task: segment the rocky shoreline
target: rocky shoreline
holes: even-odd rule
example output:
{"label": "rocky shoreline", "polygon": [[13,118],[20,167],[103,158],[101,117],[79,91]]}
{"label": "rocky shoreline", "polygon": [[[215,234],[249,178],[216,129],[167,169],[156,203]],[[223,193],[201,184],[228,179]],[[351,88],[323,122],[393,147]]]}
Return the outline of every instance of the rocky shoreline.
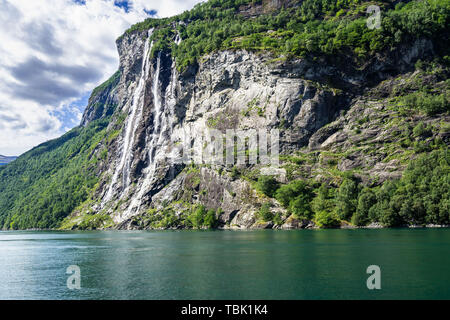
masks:
{"label": "rocky shoreline", "polygon": [[[262,223],[258,223],[251,227],[246,227],[235,225],[228,226],[226,225],[211,230],[219,230],[244,231],[267,230],[283,231],[306,230],[324,230],[329,229],[352,230],[366,229],[367,230],[390,229],[435,229],[450,228],[450,225],[439,225],[429,224],[420,226],[420,225],[403,226],[395,227],[386,227],[378,223],[373,223],[367,226],[355,226],[347,223],[343,223],[339,226],[334,228],[319,228],[311,221],[301,221],[297,220],[291,221],[292,222],[281,225],[274,225],[273,222]],[[152,231],[175,230],[181,231],[193,230],[184,226],[180,226],[172,228],[141,228],[128,224],[129,225],[123,224],[113,228],[104,230],[133,231],[137,231],[141,230]],[[208,230],[207,228],[199,229],[202,230]]]}
{"label": "rocky shoreline", "polygon": [[[281,226],[276,226],[270,223],[265,224],[261,224],[261,227],[245,228],[238,226],[232,226],[228,227],[226,226],[213,229],[208,229],[204,228],[198,230],[208,231],[206,230],[217,231],[247,231],[268,230],[281,231],[316,230],[328,230],[332,229],[337,230],[369,230],[392,229],[443,229],[450,228],[450,225],[438,225],[430,224],[422,226],[415,225],[411,226],[389,227],[382,226],[381,224],[373,224],[366,226],[358,227],[360,226],[344,225],[333,228],[319,228],[313,223],[313,221],[296,228],[283,225]],[[89,231],[192,231],[193,229],[180,226],[175,228],[150,228],[146,229],[140,228],[125,228],[118,226],[120,227],[106,228],[101,228],[97,229],[95,228],[86,230],[74,229],[69,230],[55,229],[38,229],[36,228],[20,230],[0,230],[0,232],[14,231],[23,232],[50,232]]]}

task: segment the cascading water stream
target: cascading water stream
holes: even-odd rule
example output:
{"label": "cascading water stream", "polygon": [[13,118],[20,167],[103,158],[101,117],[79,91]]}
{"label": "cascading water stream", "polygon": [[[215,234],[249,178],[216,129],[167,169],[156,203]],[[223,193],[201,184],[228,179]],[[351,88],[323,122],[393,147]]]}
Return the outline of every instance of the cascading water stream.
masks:
{"label": "cascading water stream", "polygon": [[165,130],[162,120],[163,114],[164,112],[161,99],[160,77],[161,65],[161,51],[158,55],[155,73],[153,79],[152,92],[154,104],[154,118],[152,135],[148,142],[149,150],[148,152],[149,164],[144,174],[144,180],[137,195],[132,200],[124,216],[129,217],[134,212],[139,212],[142,203],[142,199],[150,186],[151,185],[153,176],[156,170],[157,162],[156,155],[160,139]]}
{"label": "cascading water stream", "polygon": [[[132,152],[131,148],[133,147],[136,128],[139,120],[137,116],[138,115],[142,116],[144,102],[143,93],[145,89],[145,84],[148,78],[150,61],[150,53],[152,49],[153,43],[150,45],[149,40],[146,38],[141,75],[138,84],[134,92],[132,104],[130,108],[131,112],[128,116],[125,126],[125,134],[122,149],[121,158],[119,164],[115,169],[108,191],[103,201],[104,204],[111,200],[114,194],[114,188],[118,182],[120,174],[122,173],[122,193],[130,185],[130,177],[129,173],[132,160]],[[154,29],[148,31],[148,38],[150,38]]]}
{"label": "cascading water stream", "polygon": [[153,84],[152,91],[154,99],[154,108],[155,106],[154,117],[153,131],[152,138],[150,144],[151,147],[149,156],[151,165],[153,164],[155,159],[154,158],[155,148],[156,150],[155,142],[155,138],[158,135],[160,128],[162,112],[162,107],[160,93],[160,81],[159,81],[161,65],[161,51],[158,55],[154,82]]}
{"label": "cascading water stream", "polygon": [[180,44],[182,41],[182,39],[179,33],[178,33],[175,39],[175,43],[178,45],[180,45]]}

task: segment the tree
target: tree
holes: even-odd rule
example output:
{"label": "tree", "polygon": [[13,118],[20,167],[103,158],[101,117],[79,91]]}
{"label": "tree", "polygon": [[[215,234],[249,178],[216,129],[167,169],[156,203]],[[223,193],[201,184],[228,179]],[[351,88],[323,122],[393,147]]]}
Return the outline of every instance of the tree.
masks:
{"label": "tree", "polygon": [[208,228],[211,229],[215,228],[217,226],[217,222],[216,211],[212,209],[210,209],[204,218],[203,225]]}
{"label": "tree", "polygon": [[311,191],[308,186],[305,182],[301,180],[297,180],[290,183],[291,184],[281,186],[277,191],[275,197],[285,208],[289,207],[291,201],[293,200],[298,196],[303,194],[310,195],[311,195]]}
{"label": "tree", "polygon": [[357,209],[355,213],[352,218],[352,224],[359,226],[364,226],[368,224],[370,220],[369,217],[369,212],[372,207],[376,202],[376,196],[374,192],[369,188],[364,188],[359,196]]}
{"label": "tree", "polygon": [[193,228],[198,229],[202,227],[203,226],[204,218],[207,212],[206,213],[206,209],[203,205],[199,205],[196,209],[194,209],[191,215],[189,215],[188,219],[192,225]]}
{"label": "tree", "polygon": [[343,220],[350,220],[356,210],[358,193],[357,184],[353,179],[345,178],[340,187],[337,193],[335,200],[335,205],[336,205],[335,209],[337,216]]}
{"label": "tree", "polygon": [[313,199],[312,204],[312,208],[314,212],[325,211],[332,211],[334,208],[334,204],[332,200],[332,195],[330,195],[330,189],[326,183],[322,183],[318,190],[317,191],[317,196]]}
{"label": "tree", "polygon": [[313,214],[313,211],[311,207],[312,196],[313,196],[311,189],[305,182],[301,180],[297,180],[290,183],[290,184],[282,186],[277,190],[275,197],[284,207],[288,209],[290,213],[294,214],[298,218],[307,220],[312,218]]}
{"label": "tree", "polygon": [[336,215],[335,213],[331,212],[324,211],[320,211],[316,213],[315,218],[315,222],[319,228],[332,228],[339,227],[340,223],[339,219]]}
{"label": "tree", "polygon": [[267,176],[263,175],[258,178],[257,187],[258,190],[267,196],[273,198],[279,186],[279,184],[277,180],[272,176]]}
{"label": "tree", "polygon": [[308,220],[312,219],[313,215],[313,212],[311,208],[311,199],[309,194],[301,194],[291,201],[289,207],[289,211],[294,214],[294,215],[300,219],[304,220]]}
{"label": "tree", "polygon": [[274,216],[271,210],[271,204],[269,203],[264,203],[258,212],[258,218],[263,221],[266,222],[272,221],[274,218]]}

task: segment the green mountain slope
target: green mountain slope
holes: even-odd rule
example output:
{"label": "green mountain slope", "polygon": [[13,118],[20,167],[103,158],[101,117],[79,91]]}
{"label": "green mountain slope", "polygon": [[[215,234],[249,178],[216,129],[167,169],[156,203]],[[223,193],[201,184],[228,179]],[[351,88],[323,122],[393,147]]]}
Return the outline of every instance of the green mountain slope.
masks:
{"label": "green mountain slope", "polygon": [[[433,54],[410,68],[408,76],[401,76],[384,86],[379,78],[357,90],[374,90],[363,97],[381,104],[385,112],[359,118],[342,115],[340,119],[345,119],[348,139],[355,141],[351,147],[343,144],[332,150],[310,150],[306,148],[282,156],[283,166],[288,172],[288,183],[281,184],[272,178],[260,177],[250,170],[232,170],[233,178],[249,181],[268,200],[276,199],[295,220],[314,220],[318,226],[332,227],[345,222],[363,226],[373,222],[388,226],[435,224],[450,224],[450,156],[448,152],[449,118],[449,44],[450,0],[413,1],[307,0],[303,1],[283,0],[277,6],[266,0],[211,0],[175,17],[166,19],[149,19],[130,28],[127,34],[155,28],[151,39],[154,43],[152,54],[164,51],[175,57],[179,70],[188,72],[189,68],[197,65],[204,55],[215,51],[244,49],[256,52],[270,52],[274,57],[274,63],[285,63],[293,59],[304,58],[340,67],[339,72],[352,74],[372,63],[374,59],[396,54],[396,49],[424,38],[433,45]],[[108,96],[120,80],[120,72],[94,91],[81,125],[60,138],[40,145],[6,166],[0,166],[0,229],[57,228],[74,226],[65,219],[82,207],[88,207],[105,175],[104,166],[117,150],[109,148],[121,132],[125,116],[115,109],[117,103]],[[364,154],[375,154],[406,169],[401,177],[380,182],[370,178],[372,167],[340,168],[338,164],[345,160],[364,159]],[[168,205],[166,210],[157,216],[140,217],[139,225],[146,219],[159,227],[174,227],[179,223]],[[373,3],[382,8],[382,28],[371,30],[366,26],[366,8]],[[358,139],[366,131],[393,131],[388,140],[366,143],[370,138]],[[205,217],[207,209],[194,207],[195,226],[215,224]],[[275,221],[281,217],[271,213],[269,204],[262,207],[259,216],[262,222]],[[324,85],[333,84],[333,90],[345,86],[334,79],[323,79]],[[101,227],[88,215],[82,228]],[[341,123],[322,128],[334,132],[344,129]],[[197,181],[198,168],[189,168],[185,171]],[[177,33],[184,40],[177,45]],[[316,176],[321,176],[323,181],[318,182]]]}
{"label": "green mountain slope", "polygon": [[74,129],[60,138],[43,144],[26,153],[9,165],[0,169],[0,226],[6,229],[51,228],[57,228],[61,221],[74,210],[77,206],[88,198],[99,178],[95,174],[96,159],[94,153],[96,147],[105,136],[108,120],[104,119],[90,124],[88,127]]}
{"label": "green mountain slope", "polygon": [[[436,48],[442,56],[449,53],[448,45],[449,38],[448,29],[450,4],[449,0],[405,1],[320,0],[291,0],[277,1],[278,6],[267,0],[237,0],[233,1],[211,0],[205,3],[197,5],[194,9],[172,18],[162,19],[149,19],[130,28],[127,32],[157,28],[152,37],[155,42],[153,53],[163,50],[170,50],[176,58],[178,68],[184,68],[194,63],[203,55],[217,50],[236,49],[244,49],[256,51],[267,50],[284,57],[325,56],[336,58],[344,56],[341,62],[348,63],[349,56],[357,63],[362,64],[377,52],[397,46],[403,42],[410,42],[425,37],[436,40]],[[368,29],[367,24],[367,8],[371,5],[378,5],[381,10],[381,29]],[[178,46],[174,41],[177,31],[183,40]],[[187,22],[186,24],[174,24],[180,21]]]}

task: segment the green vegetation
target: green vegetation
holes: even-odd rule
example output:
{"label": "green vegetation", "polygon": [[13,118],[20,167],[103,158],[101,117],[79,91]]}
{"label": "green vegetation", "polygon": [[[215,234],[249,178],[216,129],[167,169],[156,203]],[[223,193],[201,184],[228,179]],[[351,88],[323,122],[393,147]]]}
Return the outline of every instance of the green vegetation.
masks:
{"label": "green vegetation", "polygon": [[312,193],[310,188],[304,181],[298,180],[287,185],[281,186],[276,192],[275,198],[286,208],[299,219],[312,219],[312,210],[310,204],[312,200]]}
{"label": "green vegetation", "polygon": [[352,218],[352,223],[357,226],[362,226],[367,225],[370,221],[369,216],[369,212],[372,207],[376,204],[377,200],[376,194],[372,189],[368,188],[364,188],[361,192],[359,196],[357,209]]}
{"label": "green vegetation", "polygon": [[282,225],[283,221],[281,217],[281,214],[279,213],[274,214],[272,210],[272,204],[269,202],[265,202],[261,207],[256,214],[256,218],[260,221],[265,223],[269,222],[273,222],[276,225]]}
{"label": "green vegetation", "polygon": [[135,217],[133,222],[143,228],[160,229],[165,229],[176,228],[182,224],[183,222],[175,213],[171,207],[161,210],[153,209],[149,209],[147,213],[142,216]]}
{"label": "green vegetation", "polygon": [[22,156],[4,168],[0,172],[0,227],[5,229],[54,228],[60,227],[62,221],[87,199],[94,189],[99,179],[96,173],[94,164],[97,159],[93,152],[105,135],[108,119],[93,121],[87,128],[78,128],[74,129],[60,138],[40,145]]}
{"label": "green vegetation", "polygon": [[121,73],[122,72],[118,71],[105,82],[93,90],[92,94],[90,95],[93,97],[97,96],[100,93],[106,90],[107,88],[115,86],[119,82],[121,74]]}
{"label": "green vegetation", "polygon": [[195,229],[200,229],[205,228],[212,229],[217,226],[217,217],[216,212],[220,213],[220,209],[216,210],[211,210],[213,209],[207,210],[204,205],[199,205],[194,207],[191,214],[188,216],[188,220],[191,226]]}
{"label": "green vegetation", "polygon": [[238,179],[240,177],[241,173],[240,173],[238,168],[234,166],[231,171],[231,178],[234,180]]}
{"label": "green vegetation", "polygon": [[207,121],[207,126],[210,128],[216,128],[220,120],[220,118],[209,118]]}
{"label": "green vegetation", "polygon": [[[268,63],[281,62],[296,57],[323,58],[329,62],[359,68],[377,53],[391,51],[406,43],[410,44],[419,39],[430,39],[437,56],[433,62],[417,62],[416,67],[423,79],[411,77],[411,86],[401,85],[389,95],[389,101],[395,101],[394,116],[376,118],[374,114],[359,119],[351,131],[357,134],[365,134],[366,128],[375,121],[381,127],[398,131],[398,141],[377,144],[369,141],[357,151],[370,153],[379,147],[386,156],[383,161],[397,160],[403,165],[410,164],[400,180],[381,183],[370,182],[363,185],[357,177],[340,172],[337,165],[351,153],[348,149],[281,157],[286,161],[287,176],[291,183],[281,185],[274,177],[260,176],[250,169],[233,167],[230,173],[232,180],[241,179],[253,181],[256,189],[267,197],[274,198],[294,217],[301,220],[313,220],[319,227],[330,228],[348,222],[361,227],[375,222],[387,226],[438,224],[450,224],[450,159],[445,138],[450,130],[446,117],[438,127],[431,117],[440,114],[449,115],[449,83],[447,79],[449,59],[449,22],[450,0],[403,1],[325,0],[298,0],[294,5],[272,11],[266,6],[260,15],[247,16],[248,11],[257,10],[264,3],[260,0],[210,0],[181,15],[165,19],[149,19],[130,28],[127,33],[155,28],[150,41],[154,42],[152,56],[163,50],[174,57],[180,70],[200,62],[204,55],[215,51],[244,49],[257,52],[266,51],[273,53],[275,58]],[[0,228],[8,229],[49,228],[70,228],[92,229],[108,227],[112,222],[105,214],[92,215],[87,213],[73,217],[72,213],[82,213],[84,208],[95,203],[92,197],[101,177],[101,164],[109,160],[108,145],[118,137],[127,115],[115,112],[115,126],[108,131],[109,118],[93,121],[85,128],[76,128],[60,138],[40,145],[6,166],[0,166]],[[199,191],[203,198],[208,195],[206,189],[201,190],[200,167],[192,166],[187,168],[185,210],[180,217],[175,207],[166,207],[162,210],[151,209],[137,222],[143,227],[159,229],[175,228],[181,226],[200,229],[217,227],[221,210],[209,210],[201,205],[191,205],[192,195]],[[375,3],[382,8],[382,29],[369,30],[366,25],[366,7]],[[281,224],[280,214],[273,214],[271,204],[267,201],[256,214],[259,220]],[[255,97],[243,112],[244,116],[265,116],[266,105]],[[92,97],[97,97],[118,83],[121,74],[118,72],[92,92]],[[301,171],[303,165],[312,167],[319,164],[322,184],[308,180],[312,175]],[[207,125],[212,128],[222,127],[231,114],[225,113],[207,119]],[[423,121],[402,126],[395,122],[395,117],[410,117],[410,110]],[[184,40],[178,45],[174,42],[178,34]],[[102,102],[98,102],[94,109],[103,108]],[[282,118],[280,128],[288,126]],[[238,196],[230,189],[232,197]],[[103,112],[99,117],[111,114]],[[432,76],[438,80],[428,80]]]}
{"label": "green vegetation", "polygon": [[450,112],[450,102],[448,92],[446,92],[439,94],[435,94],[419,91],[420,92],[415,92],[402,97],[401,102],[404,106],[421,111],[422,111],[428,115],[433,115],[446,112]]}
{"label": "green vegetation", "polygon": [[[155,28],[152,38],[154,42],[153,55],[159,51],[169,51],[176,59],[178,68],[183,69],[195,63],[204,55],[218,50],[229,49],[244,49],[258,51],[265,50],[274,52],[279,56],[312,56],[323,55],[331,57],[338,55],[349,56],[363,63],[367,57],[382,50],[393,48],[405,42],[412,43],[415,39],[426,38],[435,40],[435,44],[441,56],[448,55],[448,36],[450,1],[446,0],[411,1],[407,3],[401,2],[394,7],[394,1],[332,0],[300,0],[298,6],[289,7],[252,18],[247,17],[241,13],[248,6],[257,6],[262,4],[261,0],[212,0],[197,5],[191,10],[172,18],[160,19],[148,19],[131,27],[127,32],[142,31]],[[382,28],[371,30],[365,25],[367,19],[366,8],[371,4],[380,5],[382,12]],[[179,33],[183,40],[178,46],[174,40]]]}
{"label": "green vegetation", "polygon": [[[315,183],[298,180],[279,187],[275,193],[275,197],[291,214],[300,219],[309,219],[315,221],[319,227],[335,227],[340,225],[341,221],[350,221],[357,226],[365,226],[371,223],[379,223],[388,227],[393,227],[409,225],[424,225],[429,224],[446,225],[450,224],[450,154],[447,147],[442,148],[420,156],[411,162],[399,181],[387,181],[380,186],[370,187],[363,187],[356,178],[346,175],[345,174],[338,188],[331,185],[323,184],[319,186]],[[267,211],[264,207],[264,212],[260,213],[261,217]]]}
{"label": "green vegetation", "polygon": [[357,184],[354,180],[346,178],[344,179],[336,193],[335,200],[335,211],[336,215],[342,220],[350,220],[352,216],[356,209],[358,198],[358,193]]}
{"label": "green vegetation", "polygon": [[315,215],[314,220],[315,222],[319,228],[335,228],[340,226],[340,222],[337,216],[332,212],[322,211],[318,211]]}
{"label": "green vegetation", "polygon": [[275,178],[271,176],[260,176],[256,185],[257,190],[261,192],[265,195],[269,197],[274,197],[275,193],[279,186],[279,184]]}
{"label": "green vegetation", "polygon": [[388,226],[397,226],[407,224],[413,225],[434,224],[450,224],[450,154],[447,148],[420,156],[417,160],[411,162],[400,181],[390,182],[385,183],[381,188],[375,191],[377,201],[369,210],[369,218]]}
{"label": "green vegetation", "polygon": [[[134,217],[133,223],[143,228],[164,230],[184,227],[182,228],[205,229],[214,229],[218,227],[218,218],[223,212],[221,208],[214,210],[213,209],[207,210],[205,206],[201,205],[192,205],[188,203],[177,202],[172,204],[164,203],[164,209],[154,209],[156,208],[149,209],[147,213],[143,215]],[[185,208],[181,210],[183,214],[176,214],[173,205],[183,205]]]}
{"label": "green vegetation", "polygon": [[431,134],[430,130],[425,126],[423,122],[420,122],[415,128],[414,126],[413,132],[413,136],[417,138],[417,137],[428,136]]}
{"label": "green vegetation", "polygon": [[71,230],[75,228],[78,230],[92,230],[103,229],[114,226],[114,223],[112,219],[109,215],[103,214],[86,214],[80,217],[68,218],[63,221],[59,229],[62,230]]}
{"label": "green vegetation", "polygon": [[272,221],[274,219],[274,215],[271,210],[271,204],[269,203],[264,203],[258,212],[257,215],[258,218],[263,221],[266,222]]}
{"label": "green vegetation", "polygon": [[264,117],[265,115],[265,107],[262,107],[258,104],[260,104],[260,101],[256,98],[255,98],[247,104],[247,109],[241,112],[244,117],[249,117],[254,110],[255,110],[257,115],[261,117]]}

